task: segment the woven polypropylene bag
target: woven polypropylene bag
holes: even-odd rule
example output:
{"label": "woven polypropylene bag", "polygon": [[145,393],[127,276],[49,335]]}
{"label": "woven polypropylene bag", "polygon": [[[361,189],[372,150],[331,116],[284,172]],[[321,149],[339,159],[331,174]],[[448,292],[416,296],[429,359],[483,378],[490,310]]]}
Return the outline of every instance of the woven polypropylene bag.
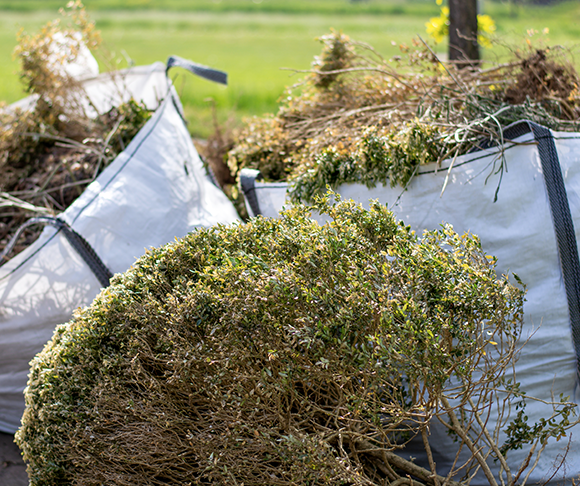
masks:
{"label": "woven polypropylene bag", "polygon": [[238,216],[233,206],[221,190],[212,183],[193,145],[182,116],[180,102],[166,75],[166,67],[162,62],[111,75],[107,74],[83,82],[94,107],[102,111],[132,97],[157,110],[126,148],[58,219],[60,226],[47,226],[36,242],[0,268],[0,431],[12,433],[19,427],[24,405],[23,391],[26,385],[29,362],[51,337],[56,325],[69,321],[75,308],[89,304],[106,282],[100,281],[83,256],[71,244],[70,232],[86,242],[102,265],[112,273],[123,272],[150,247],[163,245],[199,227],[236,221]]}
{"label": "woven polypropylene bag", "polygon": [[[451,223],[457,233],[470,232],[479,236],[485,253],[496,256],[498,273],[518,275],[527,287],[522,343],[527,339],[516,365],[516,377],[526,394],[546,401],[559,400],[560,394],[580,403],[578,384],[578,356],[580,349],[578,334],[578,279],[578,264],[571,264],[579,237],[580,221],[580,133],[554,133],[523,121],[505,132],[506,139],[513,138],[504,148],[503,168],[500,148],[492,148],[446,161],[439,167],[432,165],[422,166],[406,189],[380,185],[372,189],[358,184],[345,184],[336,190],[344,198],[350,198],[367,206],[369,200],[376,199],[389,206],[397,216],[419,233],[426,229],[436,229],[444,222]],[[580,476],[580,426],[574,426],[562,440],[550,439],[529,479],[530,484],[561,481]],[[242,175],[242,186],[250,213],[276,217],[287,200],[288,183],[260,183],[258,171],[245,171]],[[444,474],[454,461],[457,444],[442,427],[432,426],[431,443],[438,472]],[[552,405],[528,399],[526,413],[530,426],[552,414]],[[518,470],[530,447],[508,453],[509,466]],[[421,465],[430,468],[420,447],[409,452]],[[554,192],[551,181],[560,172],[563,189]],[[571,228],[562,223],[562,212],[569,207]],[[477,476],[471,484],[488,484],[483,476]],[[500,464],[489,459],[489,466],[497,471]],[[487,428],[493,430],[495,424],[492,416]],[[500,446],[505,436],[499,436]]]}

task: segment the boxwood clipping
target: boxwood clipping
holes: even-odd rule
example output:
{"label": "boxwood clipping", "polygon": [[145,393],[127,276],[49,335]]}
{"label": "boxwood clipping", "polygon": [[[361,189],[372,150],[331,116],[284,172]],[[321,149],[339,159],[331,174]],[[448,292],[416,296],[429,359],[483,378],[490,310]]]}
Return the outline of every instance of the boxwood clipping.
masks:
{"label": "boxwood clipping", "polygon": [[[328,195],[317,199],[313,209],[328,219],[324,225],[313,220],[307,207],[296,207],[276,219],[255,218],[246,223],[202,229],[161,248],[149,250],[128,272],[116,276],[88,308],[80,309],[70,323],[58,327],[53,338],[33,361],[26,397],[27,407],[16,439],[25,454],[31,485],[162,485],[171,484],[286,485],[383,485],[413,476],[416,484],[434,484],[436,471],[404,459],[399,453],[410,439],[421,439],[430,421],[444,415],[461,439],[462,429],[476,423],[473,409],[460,407],[481,398],[487,401],[505,384],[521,324],[524,291],[495,273],[495,259],[485,255],[476,237],[456,234],[449,226],[417,236],[385,207],[373,202],[369,210]],[[460,387],[448,387],[449,379],[464,384]]]}

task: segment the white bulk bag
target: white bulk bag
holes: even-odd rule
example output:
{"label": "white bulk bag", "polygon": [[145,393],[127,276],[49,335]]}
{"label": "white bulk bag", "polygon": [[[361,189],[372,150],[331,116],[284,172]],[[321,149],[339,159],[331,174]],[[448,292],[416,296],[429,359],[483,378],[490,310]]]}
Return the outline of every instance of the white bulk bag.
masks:
{"label": "white bulk bag", "polygon": [[[124,72],[120,75],[133,89],[129,92],[137,99],[146,98],[152,103],[158,95],[165,98],[150,119],[126,148],[58,219],[51,221],[35,243],[0,267],[0,432],[14,433],[19,426],[24,406],[23,391],[27,381],[29,362],[51,337],[56,325],[69,321],[75,308],[89,304],[108,280],[111,273],[124,272],[149,247],[157,247],[184,235],[198,227],[205,227],[220,223],[227,224],[239,219],[235,209],[220,189],[212,183],[194,147],[182,117],[179,99],[167,80],[164,65],[159,63],[152,66]],[[101,75],[87,86],[87,92],[101,107],[117,102],[128,94],[108,75]]]}
{"label": "white bulk bag", "polygon": [[[443,222],[451,223],[458,233],[470,232],[479,236],[485,253],[497,256],[497,272],[503,274],[516,273],[527,286],[522,341],[529,337],[516,365],[516,378],[527,395],[549,401],[563,395],[580,404],[578,385],[578,357],[580,353],[580,269],[577,246],[580,226],[580,133],[555,133],[531,123],[521,122],[506,130],[504,137],[513,140],[505,145],[505,166],[503,172],[497,170],[501,161],[496,147],[457,158],[449,171],[450,161],[445,161],[440,168],[433,165],[422,166],[407,188],[378,186],[373,189],[357,184],[344,184],[337,192],[368,207],[368,200],[377,199],[420,234],[425,229],[438,229]],[[550,440],[530,478],[528,483],[555,482],[580,476],[580,426],[574,426],[561,441]],[[284,183],[260,183],[258,171],[245,170],[240,179],[250,213],[276,217],[284,204],[288,185]],[[444,473],[454,459],[457,445],[441,428],[431,427],[432,445],[438,470]],[[542,417],[551,417],[552,406],[528,399],[526,411],[531,426]],[[522,462],[528,451],[524,449],[508,453],[508,463],[514,468]],[[426,458],[413,451],[418,461],[429,468]],[[484,478],[476,478],[471,484],[488,484]],[[499,465],[490,460],[490,467],[497,469]],[[565,456],[565,465],[556,469]],[[493,420],[487,427],[493,431]]]}

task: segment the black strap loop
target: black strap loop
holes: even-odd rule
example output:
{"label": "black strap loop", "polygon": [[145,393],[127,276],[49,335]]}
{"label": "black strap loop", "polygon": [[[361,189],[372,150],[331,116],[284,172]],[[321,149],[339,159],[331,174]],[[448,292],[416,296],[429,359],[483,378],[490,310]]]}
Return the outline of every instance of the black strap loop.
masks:
{"label": "black strap loop", "polygon": [[580,262],[574,225],[568,201],[567,193],[558,156],[557,150],[552,133],[549,129],[528,120],[524,120],[511,125],[504,130],[504,138],[512,139],[531,131],[538,145],[538,151],[548,197],[557,244],[560,263],[567,299],[572,335],[577,361],[578,372],[580,377]]}
{"label": "black strap loop", "polygon": [[181,67],[196,75],[208,80],[225,85],[227,85],[227,73],[204,66],[178,56],[170,56],[167,61],[166,73],[173,67]]}
{"label": "black strap loop", "polygon": [[20,226],[3,251],[0,255],[0,262],[11,252],[22,233],[26,228],[36,224],[47,224],[52,226],[63,232],[64,236],[75,250],[87,264],[103,288],[109,287],[110,279],[113,275],[87,241],[64,221],[55,217],[41,216],[30,219]]}
{"label": "black strap loop", "polygon": [[261,214],[259,203],[256,195],[255,182],[261,180],[262,176],[259,170],[243,168],[240,173],[240,185],[243,193],[252,213],[250,216],[257,216]]}

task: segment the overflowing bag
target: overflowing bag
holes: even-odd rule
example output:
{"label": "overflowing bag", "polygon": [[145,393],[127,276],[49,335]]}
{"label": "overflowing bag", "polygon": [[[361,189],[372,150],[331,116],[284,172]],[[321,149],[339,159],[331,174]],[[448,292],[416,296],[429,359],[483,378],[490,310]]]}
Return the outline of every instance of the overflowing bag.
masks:
{"label": "overflowing bag", "polygon": [[[69,321],[76,308],[89,304],[114,273],[123,272],[150,247],[163,245],[197,228],[236,221],[238,216],[232,204],[212,180],[195,149],[185,124],[179,99],[167,75],[169,67],[180,66],[206,78],[223,83],[226,79],[225,74],[172,56],[166,65],[158,63],[113,74],[105,74],[82,81],[93,110],[104,111],[131,98],[141,101],[155,112],[122,153],[86,189],[72,205],[56,218],[42,216],[29,223],[45,223],[46,227],[35,242],[0,268],[0,431],[12,433],[19,427],[24,405],[23,391],[26,386],[29,362],[51,337],[56,325]],[[18,104],[21,108],[33,103],[35,99],[27,99]]]}
{"label": "overflowing bag", "polygon": [[[522,121],[504,130],[504,147],[493,147],[445,161],[440,167],[434,164],[422,166],[406,189],[380,185],[372,189],[358,184],[346,184],[338,188],[337,193],[368,206],[369,200],[376,199],[385,204],[401,219],[419,233],[439,228],[442,223],[450,223],[458,233],[470,232],[479,236],[485,253],[497,256],[497,272],[503,274],[516,274],[527,287],[521,343],[525,343],[515,364],[515,376],[527,398],[525,415],[530,428],[553,415],[553,402],[559,402],[562,396],[580,404],[578,369],[580,353],[580,269],[577,244],[580,226],[580,134],[553,132],[531,122]],[[559,440],[549,439],[536,462],[535,454],[527,465],[531,470],[528,483],[559,482],[580,476],[580,425],[575,425]],[[286,200],[289,184],[261,182],[259,171],[244,169],[241,175],[241,185],[250,214],[277,217]],[[438,473],[442,474],[470,459],[468,448],[458,451],[461,441],[454,440],[444,427],[434,421],[430,429],[430,443]],[[515,471],[528,460],[529,446],[508,452],[508,463]],[[411,443],[406,451],[429,470],[429,462],[421,445]],[[486,428],[494,432],[501,412],[491,403],[492,410]],[[488,466],[499,476],[501,464],[489,457]],[[478,474],[470,484],[490,484],[483,474]],[[500,431],[496,442],[501,445],[507,435]],[[518,412],[513,409],[511,420]]]}

